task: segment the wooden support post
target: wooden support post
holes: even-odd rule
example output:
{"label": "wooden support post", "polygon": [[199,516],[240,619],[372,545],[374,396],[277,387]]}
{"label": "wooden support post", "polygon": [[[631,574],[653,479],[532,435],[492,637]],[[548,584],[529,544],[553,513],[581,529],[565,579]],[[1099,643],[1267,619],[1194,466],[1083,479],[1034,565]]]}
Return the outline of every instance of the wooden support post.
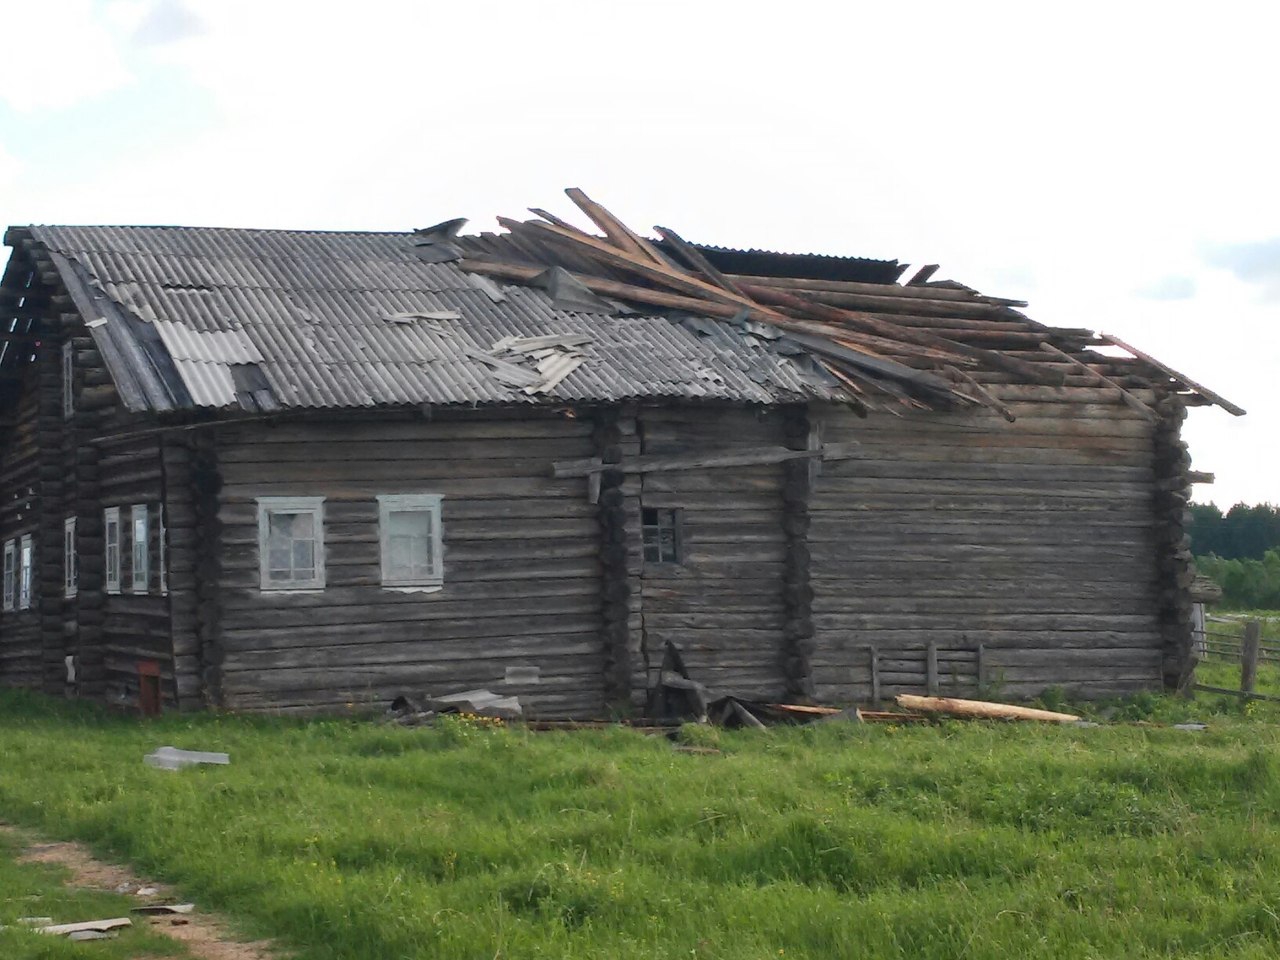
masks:
{"label": "wooden support post", "polygon": [[1257,621],[1250,621],[1245,624],[1242,647],[1241,666],[1241,692],[1248,694],[1253,693],[1255,687],[1261,635],[1261,624]]}
{"label": "wooden support post", "polygon": [[927,645],[926,658],[926,669],[927,689],[929,694],[936,696],[939,690],[938,663],[938,652],[936,642],[932,641]]}
{"label": "wooden support post", "polygon": [[870,667],[871,689],[871,698],[873,703],[878,703],[881,699],[881,690],[878,651],[875,646],[869,647]]}
{"label": "wooden support post", "polygon": [[986,681],[985,645],[979,644],[976,649],[976,674],[977,686],[980,691],[985,689]]}

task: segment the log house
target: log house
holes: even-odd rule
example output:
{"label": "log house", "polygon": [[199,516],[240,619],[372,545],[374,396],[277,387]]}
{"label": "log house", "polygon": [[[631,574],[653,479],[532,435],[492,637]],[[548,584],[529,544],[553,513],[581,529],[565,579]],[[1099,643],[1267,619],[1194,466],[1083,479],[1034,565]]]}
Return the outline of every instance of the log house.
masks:
{"label": "log house", "polygon": [[327,233],[162,227],[11,227],[0,304],[0,540],[5,548],[0,683],[98,700],[143,712],[209,708],[311,712],[382,705],[401,692],[486,688],[517,695],[537,717],[602,717],[646,710],[669,642],[707,686],[772,700],[867,703],[907,694],[1031,696],[1054,686],[1088,698],[1185,684],[1190,661],[1192,572],[1185,529],[1191,461],[1178,433],[1188,406],[1231,403],[1115,339],[1031,322],[1014,304],[922,272],[905,284],[899,262],[744,251],[688,244],[670,229],[648,241],[579,193],[573,198],[605,235],[586,234],[553,217],[504,222],[506,235],[461,236],[459,220],[411,233]]}

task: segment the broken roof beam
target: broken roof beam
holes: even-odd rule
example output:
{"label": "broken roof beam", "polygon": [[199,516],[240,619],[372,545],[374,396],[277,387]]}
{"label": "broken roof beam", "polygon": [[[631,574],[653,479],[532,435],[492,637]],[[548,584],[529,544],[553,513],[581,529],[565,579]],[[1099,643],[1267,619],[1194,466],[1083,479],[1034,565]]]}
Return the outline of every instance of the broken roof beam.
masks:
{"label": "broken roof beam", "polygon": [[1216,393],[1201,385],[1120,339],[1102,332],[1099,337],[1106,342],[1127,351],[1135,357],[1153,367],[1181,385],[1203,396],[1235,416],[1242,416],[1247,413],[1244,409],[1232,403]]}
{"label": "broken roof beam", "polygon": [[906,283],[907,286],[922,286],[927,283],[930,279],[940,268],[940,264],[928,264],[919,268],[916,272]]}
{"label": "broken roof beam", "polygon": [[672,229],[655,225],[654,230],[687,261],[688,265],[702,273],[708,280],[729,291],[747,299],[751,299],[730,279],[722,273],[699,251]]}
{"label": "broken roof beam", "polygon": [[652,244],[632,231],[629,227],[605,208],[591,199],[579,188],[568,188],[565,192],[571,201],[589,218],[595,223],[616,246],[636,256],[662,266],[668,266],[669,262]]}
{"label": "broken roof beam", "polygon": [[[745,318],[775,325],[791,334],[802,335],[821,346],[826,357],[884,376],[904,381],[934,393],[950,394],[952,386],[946,381],[927,372],[916,370],[904,364],[869,354],[835,343],[827,343],[820,338],[845,337],[849,331],[831,325],[787,317],[757,306],[747,305]],[[744,313],[743,308],[733,302],[716,302],[641,286],[589,276],[574,274],[575,278],[592,291],[618,297],[628,301],[684,310],[723,319],[732,319]],[[526,282],[542,273],[536,268],[477,260],[463,260],[462,269]]]}
{"label": "broken roof beam", "polygon": [[1041,344],[1040,349],[1046,352],[1065,359],[1101,385],[1118,391],[1120,398],[1124,403],[1150,421],[1158,420],[1158,415],[1152,408],[1130,392],[1117,382],[1055,346],[1047,342]]}
{"label": "broken roof beam", "polygon": [[976,303],[1008,307],[1027,307],[1026,301],[995,297],[977,293],[966,288],[962,289],[935,286],[921,287],[909,287],[901,285],[842,280],[833,280],[729,274],[730,278],[736,281],[748,280],[765,285],[795,290],[858,294],[900,298],[907,300],[917,299],[967,303]]}
{"label": "broken roof beam", "polygon": [[757,297],[763,303],[786,307],[839,324],[848,324],[891,339],[898,339],[970,357],[988,365],[1027,377],[1035,382],[1061,385],[1060,377],[1029,362],[1013,358],[999,352],[974,347],[941,337],[926,331],[897,325],[869,314],[844,310],[818,303],[792,293],[755,284],[741,284],[747,293]]}
{"label": "broken roof beam", "polygon": [[975,379],[960,369],[952,365],[948,365],[943,369],[955,379],[964,384],[976,395],[980,403],[995,411],[1008,422],[1016,422],[1016,417],[1006,406]]}

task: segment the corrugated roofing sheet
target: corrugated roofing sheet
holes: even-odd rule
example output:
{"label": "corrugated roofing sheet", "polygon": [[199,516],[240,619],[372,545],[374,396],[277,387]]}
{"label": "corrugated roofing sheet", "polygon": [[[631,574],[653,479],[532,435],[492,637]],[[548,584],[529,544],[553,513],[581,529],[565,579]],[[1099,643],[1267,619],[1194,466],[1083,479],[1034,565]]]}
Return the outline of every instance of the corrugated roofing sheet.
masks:
{"label": "corrugated roofing sheet", "polygon": [[[455,263],[427,263],[415,256],[412,234],[286,232],[211,228],[31,226],[31,237],[52,251],[66,279],[107,323],[94,335],[120,348],[104,353],[115,377],[143,382],[123,397],[132,409],[240,406],[251,409],[437,404],[482,404],[680,398],[768,403],[805,398],[844,399],[837,383],[802,355],[782,355],[775,340],[720,322],[693,325],[662,316],[588,314],[559,309],[544,290],[506,284],[495,301],[493,282],[463,272]],[[477,357],[503,338],[585,334],[584,361],[544,394],[529,394]],[[168,355],[161,364],[139,362],[159,343]],[[460,319],[404,319],[403,314],[449,314]],[[493,239],[459,238],[461,243],[486,248]],[[535,361],[507,357],[536,373]],[[254,378],[265,382],[265,389],[252,390]]]}

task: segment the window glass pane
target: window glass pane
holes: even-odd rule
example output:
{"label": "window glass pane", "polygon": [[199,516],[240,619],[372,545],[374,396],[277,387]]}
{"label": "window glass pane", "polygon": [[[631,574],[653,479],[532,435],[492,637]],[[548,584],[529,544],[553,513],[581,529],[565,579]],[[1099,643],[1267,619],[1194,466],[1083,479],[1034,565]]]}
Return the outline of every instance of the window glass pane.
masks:
{"label": "window glass pane", "polygon": [[286,545],[274,545],[269,548],[269,569],[274,573],[279,572],[287,575],[291,568],[291,549]]}
{"label": "window glass pane", "polygon": [[645,560],[650,562],[673,563],[681,563],[681,558],[679,553],[678,510],[671,508],[642,508],[642,538]]}
{"label": "window glass pane", "polygon": [[438,580],[441,574],[435,543],[438,520],[438,504],[425,497],[423,505],[409,507],[402,503],[397,507],[384,506],[382,517],[382,534],[384,545],[384,581],[396,583],[425,583]]}
{"label": "window glass pane", "polygon": [[677,560],[677,556],[675,534],[675,530],[673,526],[665,526],[660,529],[660,556],[663,561],[674,562]]}
{"label": "window glass pane", "polygon": [[320,579],[318,549],[319,522],[316,513],[310,510],[268,510],[265,515],[266,532],[265,555],[266,579],[270,582],[285,584],[292,583],[304,585]]}

